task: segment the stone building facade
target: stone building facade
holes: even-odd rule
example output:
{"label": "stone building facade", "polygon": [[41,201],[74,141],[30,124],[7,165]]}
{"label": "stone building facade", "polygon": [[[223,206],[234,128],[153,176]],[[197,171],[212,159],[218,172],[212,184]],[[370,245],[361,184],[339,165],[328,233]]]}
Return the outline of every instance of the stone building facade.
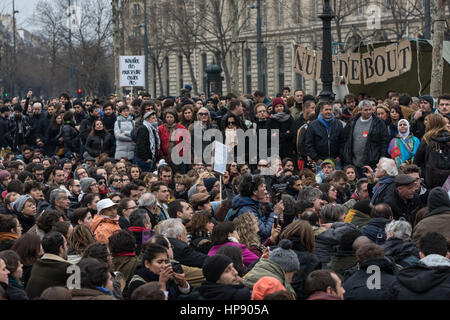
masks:
{"label": "stone building facade", "polygon": [[[269,96],[275,96],[285,85],[293,90],[299,88],[316,95],[321,89],[320,81],[305,80],[294,72],[294,56],[298,44],[306,45],[313,49],[321,50],[322,36],[322,21],[319,17],[323,9],[323,1],[315,0],[261,0],[263,63],[263,91]],[[422,0],[416,0],[417,4],[413,7],[404,0],[331,0],[336,17],[332,24],[333,50],[357,50],[360,45],[367,46],[378,42],[397,41],[403,37],[418,38],[422,37],[424,26]],[[256,11],[254,7],[257,1],[235,0],[239,2],[239,22],[240,29],[238,39],[236,43],[239,60],[239,86],[241,94],[252,94],[258,87]],[[157,70],[149,58],[149,90],[152,96],[167,95],[178,95],[184,84],[193,84],[185,56],[174,50],[167,50],[167,55],[161,58],[161,81],[159,78]],[[143,54],[143,1],[147,1],[147,19],[155,19],[155,15],[150,9],[152,0],[128,0],[123,6],[123,12],[127,19],[124,38],[124,55]],[[192,62],[199,92],[208,92],[204,71],[208,65],[217,61],[215,55],[199,43],[192,56]],[[224,95],[229,92],[224,79],[222,87]],[[227,57],[228,66],[231,71],[231,53]],[[130,45],[131,35],[138,46]],[[394,20],[393,16],[399,16],[403,17]],[[152,50],[152,43],[149,43],[149,50]],[[209,0],[213,1],[232,1],[230,0]],[[200,0],[189,0],[195,2]]]}

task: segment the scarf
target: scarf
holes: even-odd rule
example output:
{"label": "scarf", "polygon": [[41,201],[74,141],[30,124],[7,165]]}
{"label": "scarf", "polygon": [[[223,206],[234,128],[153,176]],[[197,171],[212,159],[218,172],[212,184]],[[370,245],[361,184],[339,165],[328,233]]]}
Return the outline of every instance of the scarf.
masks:
{"label": "scarf", "polygon": [[272,114],[270,117],[270,118],[280,122],[285,122],[289,119],[290,115],[285,112],[278,112],[280,113]]}
{"label": "scarf", "polygon": [[160,149],[160,144],[159,135],[153,124],[154,123],[149,123],[148,121],[144,120],[143,122],[144,126],[148,129],[149,133],[150,149],[151,152],[154,157],[156,157],[156,151]]}
{"label": "scarf", "polygon": [[0,232],[0,241],[12,240],[16,240],[20,237],[18,235],[13,233],[7,232]]}
{"label": "scarf", "polygon": [[133,252],[128,252],[130,253],[122,253],[112,254],[112,257],[118,257],[129,256],[133,257],[137,255]]}
{"label": "scarf", "polygon": [[[398,135],[404,140],[406,140],[410,134],[410,126],[409,122],[405,119],[402,119],[398,121],[397,126]],[[408,128],[406,133],[401,133],[399,128],[399,124],[402,122],[406,122]]]}
{"label": "scarf", "polygon": [[373,195],[371,199],[371,203],[374,203],[379,194],[384,190],[392,183],[394,182],[395,178],[395,176],[385,176],[381,178],[380,178],[378,182],[373,189]]}
{"label": "scarf", "polygon": [[322,114],[319,114],[318,118],[317,120],[324,124],[327,129],[328,133],[332,132],[331,131],[331,125],[333,121],[335,118],[334,114],[331,115],[333,116],[329,119],[325,119]]}

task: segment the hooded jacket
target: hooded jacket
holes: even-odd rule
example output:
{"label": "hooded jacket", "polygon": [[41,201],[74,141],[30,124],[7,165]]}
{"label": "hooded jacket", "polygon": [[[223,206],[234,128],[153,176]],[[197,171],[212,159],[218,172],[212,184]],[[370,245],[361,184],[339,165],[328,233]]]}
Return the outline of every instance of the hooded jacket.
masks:
{"label": "hooded jacket", "polygon": [[409,241],[404,241],[401,239],[394,237],[387,239],[382,246],[385,253],[385,256],[391,259],[397,264],[402,267],[407,267],[415,264],[419,262],[419,251],[413,242]]}
{"label": "hooded jacket", "polygon": [[269,259],[260,259],[251,270],[251,271],[244,276],[244,282],[243,282],[245,286],[252,290],[255,283],[263,277],[267,276],[272,277],[280,281],[289,293],[295,296],[295,291],[292,287],[288,280],[284,271],[281,266],[274,262]]}
{"label": "hooded jacket", "polygon": [[104,130],[101,134],[94,133],[88,135],[85,146],[85,150],[94,158],[98,157],[102,153],[107,153],[111,158],[114,157],[115,146],[114,137],[109,133],[105,133]]}
{"label": "hooded jacket", "polygon": [[[344,300],[386,300],[389,296],[389,289],[395,278],[394,274],[396,270],[395,264],[387,259],[382,258],[380,259],[370,259],[360,263],[360,269],[350,276],[343,284],[344,290],[345,288]],[[369,278],[373,275],[373,271],[367,270],[368,268],[373,266],[377,266],[381,272],[380,273],[380,286],[373,289],[368,288],[368,280],[371,284]]]}
{"label": "hooded jacket", "polygon": [[385,228],[386,224],[390,223],[392,221],[383,217],[375,217],[377,218],[372,218],[361,230],[362,234],[367,237],[372,241],[377,244],[380,245],[385,242],[386,238]]}
{"label": "hooded jacket", "polygon": [[232,199],[232,208],[231,213],[233,210],[240,209],[237,213],[234,218],[235,218],[247,212],[253,213],[258,220],[259,228],[259,233],[262,243],[271,235],[271,231],[274,220],[275,214],[271,213],[268,217],[264,215],[261,210],[261,202],[257,201],[245,196],[238,195]]}
{"label": "hooded jacket", "polygon": [[337,250],[337,252],[332,256],[327,268],[335,272],[340,278],[343,282],[345,279],[345,271],[355,266],[357,262],[356,255],[355,257],[355,252],[351,251],[347,251]]}
{"label": "hooded jacket", "polygon": [[441,234],[448,239],[450,239],[450,200],[448,194],[443,188],[437,187],[430,191],[428,199],[428,203],[429,213],[425,214],[418,224],[414,227],[413,232],[413,240],[417,246],[420,239],[423,235],[429,232],[437,232]]}
{"label": "hooded jacket", "polygon": [[367,214],[362,212],[355,209],[350,209],[347,214],[345,218],[344,222],[349,223],[351,223],[358,227],[358,229],[360,229],[370,222],[370,216]]}
{"label": "hooded jacket", "polygon": [[358,229],[355,225],[343,222],[336,222],[331,225],[331,228],[320,234],[315,238],[315,248],[314,253],[318,257],[322,264],[322,268],[325,269],[327,268],[327,264],[330,262],[332,253],[336,246],[338,245],[341,238],[344,233],[352,229]]}
{"label": "hooded jacket", "polygon": [[115,231],[121,230],[118,219],[114,219],[103,216],[97,214],[92,221],[90,227],[95,236],[96,241],[98,242],[109,243],[109,238]]}
{"label": "hooded jacket", "polygon": [[134,128],[134,121],[131,116],[125,118],[120,115],[117,119],[114,125],[114,134],[116,142],[115,159],[120,159],[124,157],[130,160],[134,159],[135,144],[131,137],[131,132]]}
{"label": "hooded jacket", "polygon": [[429,255],[420,261],[420,263],[403,269],[398,274],[389,291],[390,295],[389,299],[406,300],[450,300],[450,261],[442,256],[436,257],[438,255]]}

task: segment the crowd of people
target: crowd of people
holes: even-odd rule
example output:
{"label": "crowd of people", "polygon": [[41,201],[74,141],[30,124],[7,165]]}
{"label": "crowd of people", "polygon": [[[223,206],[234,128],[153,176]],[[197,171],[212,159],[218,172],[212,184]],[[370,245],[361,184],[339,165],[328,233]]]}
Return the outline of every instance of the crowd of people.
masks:
{"label": "crowd of people", "polygon": [[[364,94],[349,94],[341,101],[319,102],[319,97],[286,88],[272,100],[259,90],[252,95],[193,95],[188,84],[177,97],[152,97],[146,93],[119,99],[113,95],[108,97],[76,99],[64,93],[58,98],[46,100],[35,98],[30,90],[25,97],[0,101],[0,299],[17,300],[342,300],[450,299],[450,95],[414,97],[389,91],[383,100]],[[193,142],[200,133],[201,151],[207,154],[212,140],[203,139],[211,128],[221,132],[228,151],[228,162],[224,175],[213,171],[213,164],[195,156]],[[271,155],[252,158],[249,139],[239,133],[256,132],[259,147],[265,136],[258,133],[268,130],[267,141]],[[181,157],[192,153],[191,162],[174,162],[173,155]],[[273,150],[273,139],[279,144],[279,150]],[[377,277],[372,287],[369,282],[371,276]],[[239,145],[246,147],[242,156]],[[183,144],[190,148],[176,148]]]}

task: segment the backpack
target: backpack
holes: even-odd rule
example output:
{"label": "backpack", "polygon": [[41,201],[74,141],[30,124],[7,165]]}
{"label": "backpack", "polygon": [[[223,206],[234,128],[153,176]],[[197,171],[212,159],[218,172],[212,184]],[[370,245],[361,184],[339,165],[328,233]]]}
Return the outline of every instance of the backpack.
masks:
{"label": "backpack", "polygon": [[425,183],[429,189],[438,186],[442,186],[450,173],[450,143],[446,142],[438,142],[432,141],[427,145],[426,150],[425,173]]}
{"label": "backpack", "polygon": [[237,217],[240,210],[244,207],[250,207],[256,211],[258,215],[258,217],[262,216],[261,210],[258,206],[249,204],[243,204],[245,205],[241,205],[232,210],[230,210],[225,218],[225,221],[232,221]]}

